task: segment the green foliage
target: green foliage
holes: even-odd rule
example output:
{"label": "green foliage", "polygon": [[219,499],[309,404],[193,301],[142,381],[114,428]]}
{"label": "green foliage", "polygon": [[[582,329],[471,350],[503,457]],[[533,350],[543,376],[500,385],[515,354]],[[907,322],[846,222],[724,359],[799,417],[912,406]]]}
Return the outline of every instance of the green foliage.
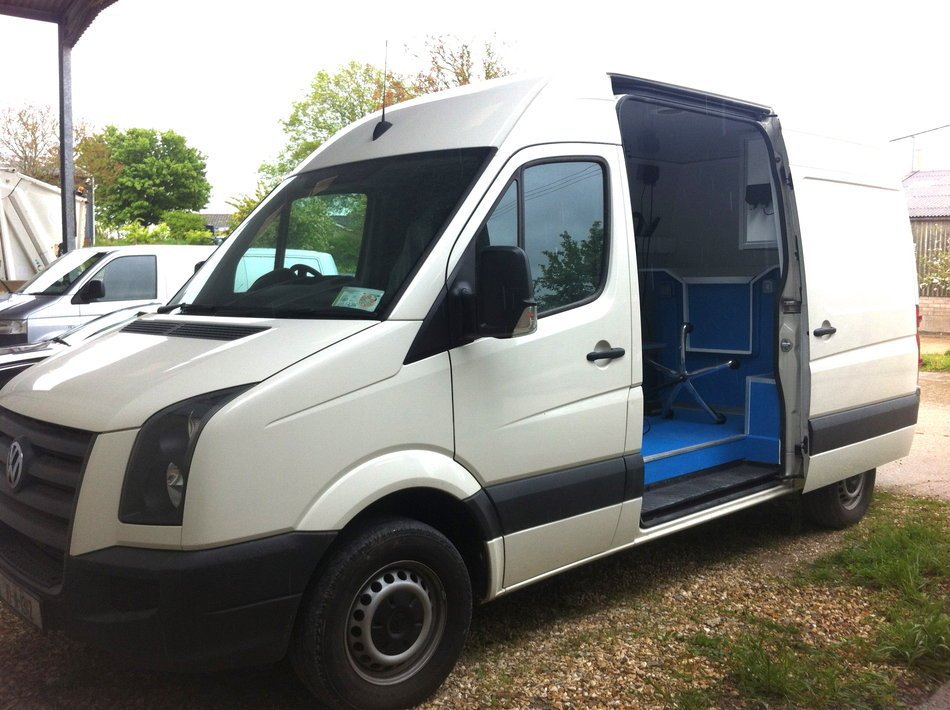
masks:
{"label": "green foliage", "polygon": [[161,222],[168,226],[173,239],[184,239],[186,234],[190,232],[201,232],[208,233],[205,224],[204,217],[195,212],[175,210],[170,210],[161,214]]}
{"label": "green foliage", "polygon": [[[214,236],[210,231],[204,230],[189,230],[184,233],[180,239],[182,243],[192,245],[214,245]],[[174,237],[171,241],[176,241]]]}
{"label": "green foliage", "polygon": [[[472,44],[451,36],[442,35],[427,37],[422,59],[426,63],[425,68],[411,75],[399,75],[389,71],[384,80],[383,70],[373,65],[352,61],[333,72],[321,70],[314,76],[307,95],[293,103],[290,116],[281,122],[287,143],[274,162],[262,164],[260,171],[263,180],[271,186],[340,129],[382,108],[385,83],[385,104],[389,106],[435,91],[468,84],[475,80],[496,78],[509,74],[492,41],[485,42],[480,52],[474,52]],[[476,54],[481,54],[481,65],[477,62]]]}
{"label": "green foliage", "polygon": [[950,350],[942,354],[936,353],[925,353],[921,355],[922,362],[921,371],[938,372],[950,371]]}
{"label": "green foliage", "polygon": [[116,225],[139,221],[145,224],[157,224],[164,212],[171,210],[197,210],[205,206],[210,194],[210,185],[207,180],[205,157],[195,149],[188,146],[184,138],[173,131],[159,132],[151,129],[133,128],[123,132],[111,125],[102,132],[102,139],[108,151],[109,159],[118,169],[113,184],[101,184],[97,192],[98,212],[107,225]]}
{"label": "green foliage", "polygon": [[839,584],[858,584],[878,591],[889,600],[885,612],[887,620],[879,635],[877,650],[882,655],[941,680],[950,679],[950,616],[947,598],[948,580],[950,576],[950,529],[944,513],[946,506],[916,500],[913,508],[898,515],[874,517],[864,527],[864,538],[837,553],[816,562],[811,573],[812,579]]}
{"label": "green foliage", "polygon": [[[776,701],[795,707],[822,708],[869,708],[885,707],[893,705],[896,688],[892,680],[881,673],[850,668],[844,654],[817,648],[801,640],[797,634],[777,634],[772,630],[766,635],[753,631],[743,632],[727,649],[727,666],[743,696],[767,702]],[[851,645],[861,645],[856,639]]]}
{"label": "green foliage", "polygon": [[950,250],[937,253],[922,265],[921,274],[919,278],[919,284],[920,288],[930,287],[950,292]]}
{"label": "green foliage", "polygon": [[867,521],[867,538],[817,562],[813,574],[816,579],[837,582],[843,581],[882,590],[894,591],[907,603],[916,604],[923,600],[950,576],[950,538],[945,525],[927,519],[895,520],[885,518]]}
{"label": "green foliage", "polygon": [[258,183],[254,192],[241,194],[228,200],[226,203],[234,209],[230,219],[230,229],[233,230],[247,218],[247,217],[258,205],[273,189],[277,181],[270,181],[261,179]]}
{"label": "green foliage", "polygon": [[541,265],[541,275],[534,280],[535,293],[540,311],[545,311],[582,300],[596,292],[600,283],[603,258],[604,233],[601,221],[595,221],[590,228],[588,237],[579,242],[566,232],[560,234],[561,244],[557,251],[542,251],[548,260],[547,265]]}
{"label": "green foliage", "polygon": [[913,618],[898,621],[889,625],[882,636],[880,651],[888,657],[903,663],[911,668],[916,668],[940,681],[950,678],[950,617],[947,613],[945,599],[944,603],[932,602],[915,611]]}
{"label": "green foliage", "polygon": [[171,231],[167,224],[150,225],[144,225],[140,222],[130,222],[119,226],[116,230],[118,237],[107,241],[111,243],[129,245],[170,243]]}
{"label": "green foliage", "polygon": [[304,98],[293,103],[290,116],[281,123],[288,142],[275,162],[261,166],[261,174],[271,180],[277,179],[292,169],[331,136],[345,126],[380,108],[381,104],[383,77],[382,71],[371,65],[352,61],[332,73],[325,70],[319,70],[312,80],[308,93]]}
{"label": "green foliage", "polygon": [[355,273],[357,265],[366,206],[365,195],[333,195],[326,197],[318,196],[301,199],[292,203],[288,228],[288,248],[303,249],[329,253],[333,256],[339,273]]}

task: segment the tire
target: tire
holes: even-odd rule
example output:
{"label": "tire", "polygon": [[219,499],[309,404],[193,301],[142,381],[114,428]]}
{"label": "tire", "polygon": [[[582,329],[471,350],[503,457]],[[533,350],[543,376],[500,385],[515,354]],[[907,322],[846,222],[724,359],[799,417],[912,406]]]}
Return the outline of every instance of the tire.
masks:
{"label": "tire", "polygon": [[408,707],[421,703],[439,687],[455,665],[467,635],[472,609],[472,590],[467,568],[455,546],[436,529],[412,519],[394,518],[372,522],[347,537],[318,572],[303,600],[289,654],[297,674],[319,701],[331,707],[378,709]]}
{"label": "tire", "polygon": [[820,526],[835,529],[843,529],[860,521],[868,509],[872,498],[876,475],[876,470],[873,469],[821,488],[803,495],[802,500],[805,513],[814,522]]}

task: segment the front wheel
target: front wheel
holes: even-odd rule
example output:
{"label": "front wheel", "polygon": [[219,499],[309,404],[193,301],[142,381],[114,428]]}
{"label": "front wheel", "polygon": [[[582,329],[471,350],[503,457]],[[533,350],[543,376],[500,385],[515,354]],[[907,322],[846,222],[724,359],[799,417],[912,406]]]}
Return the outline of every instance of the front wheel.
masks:
{"label": "front wheel", "polygon": [[834,529],[842,529],[856,523],[862,519],[869,507],[872,498],[876,475],[876,470],[872,469],[818,489],[803,495],[802,499],[805,512],[809,518],[819,525]]}
{"label": "front wheel", "polygon": [[454,545],[433,527],[408,519],[394,518],[377,522],[348,537],[319,573],[302,604],[291,649],[291,659],[299,676],[319,700],[333,707],[376,708],[401,708],[418,704],[434,692],[451,671],[461,651],[471,618],[472,594],[467,568]]}

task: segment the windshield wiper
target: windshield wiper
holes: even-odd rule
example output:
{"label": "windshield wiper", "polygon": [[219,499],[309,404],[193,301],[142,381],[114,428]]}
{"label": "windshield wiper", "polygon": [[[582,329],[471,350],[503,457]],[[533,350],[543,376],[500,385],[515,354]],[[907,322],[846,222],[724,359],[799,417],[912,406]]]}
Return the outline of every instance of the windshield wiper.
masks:
{"label": "windshield wiper", "polygon": [[156,312],[159,314],[166,314],[178,309],[184,314],[189,313],[209,315],[215,313],[219,310],[218,307],[210,305],[189,303],[178,303],[176,304],[171,304],[159,307]]}
{"label": "windshield wiper", "polygon": [[49,341],[67,346],[67,347],[71,347],[70,343],[58,335],[53,337],[48,339]]}

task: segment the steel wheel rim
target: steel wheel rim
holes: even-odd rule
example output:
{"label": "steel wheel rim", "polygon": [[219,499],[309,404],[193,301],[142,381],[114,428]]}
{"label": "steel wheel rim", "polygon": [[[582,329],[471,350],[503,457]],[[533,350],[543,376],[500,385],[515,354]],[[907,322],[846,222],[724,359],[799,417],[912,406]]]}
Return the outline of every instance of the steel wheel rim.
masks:
{"label": "steel wheel rim", "polygon": [[850,510],[856,508],[859,504],[863,494],[865,485],[865,477],[863,473],[845,479],[838,484],[838,498],[843,508]]}
{"label": "steel wheel rim", "polygon": [[387,565],[368,577],[351,603],[344,634],[348,660],[354,671],[366,681],[380,685],[392,685],[403,681],[415,674],[429,661],[443,635],[446,619],[446,605],[444,588],[437,575],[428,566],[412,561],[401,561]]}

